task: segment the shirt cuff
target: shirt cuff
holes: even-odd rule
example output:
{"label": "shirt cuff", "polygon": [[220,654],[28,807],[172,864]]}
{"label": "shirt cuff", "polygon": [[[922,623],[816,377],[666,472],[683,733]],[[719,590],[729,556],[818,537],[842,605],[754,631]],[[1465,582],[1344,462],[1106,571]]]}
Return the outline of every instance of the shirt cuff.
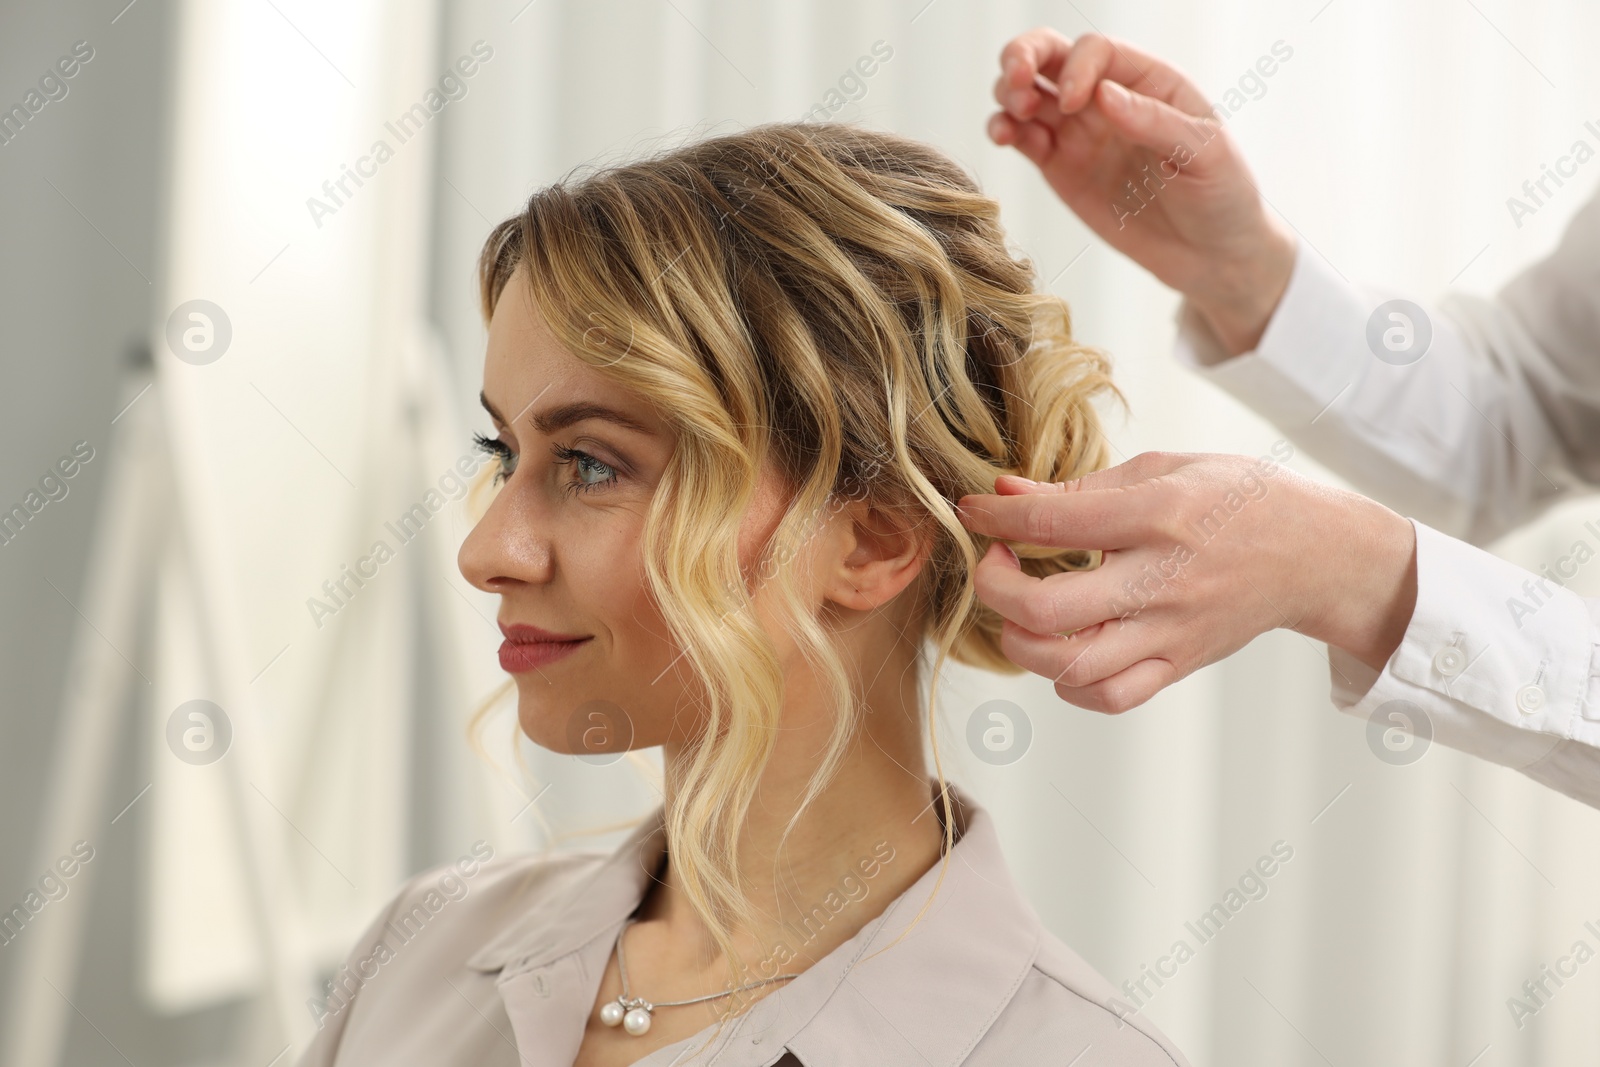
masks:
{"label": "shirt cuff", "polygon": [[[1600,698],[1593,669],[1600,602],[1586,601],[1567,589],[1412,519],[1417,539],[1418,598],[1412,618],[1398,648],[1381,671],[1375,671],[1339,648],[1329,648],[1331,696],[1339,711],[1369,720],[1391,701],[1406,700],[1420,707],[1429,718],[1434,740],[1531,774],[1566,741],[1578,741],[1600,765]],[[1574,563],[1569,555],[1546,568],[1557,575]],[[1585,787],[1600,791],[1600,780]],[[1592,536],[1600,544],[1599,525]]]}

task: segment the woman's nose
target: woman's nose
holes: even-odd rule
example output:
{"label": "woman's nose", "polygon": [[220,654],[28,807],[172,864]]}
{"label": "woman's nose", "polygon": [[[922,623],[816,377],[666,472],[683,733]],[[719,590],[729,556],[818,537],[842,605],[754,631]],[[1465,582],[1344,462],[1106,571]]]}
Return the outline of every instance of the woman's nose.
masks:
{"label": "woman's nose", "polygon": [[468,534],[458,553],[458,567],[465,578],[475,587],[487,592],[500,593],[511,583],[541,583],[549,580],[553,556],[548,527],[540,518],[536,504],[509,483],[500,489],[479,521]]}

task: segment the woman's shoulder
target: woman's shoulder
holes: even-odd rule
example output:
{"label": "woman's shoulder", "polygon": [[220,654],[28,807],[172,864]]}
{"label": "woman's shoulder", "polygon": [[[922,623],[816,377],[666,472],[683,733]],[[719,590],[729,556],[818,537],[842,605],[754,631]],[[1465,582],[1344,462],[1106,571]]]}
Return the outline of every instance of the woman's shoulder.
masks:
{"label": "woman's shoulder", "polygon": [[[440,976],[459,975],[475,964],[493,954],[495,945],[514,931],[539,928],[547,919],[547,905],[567,897],[607,856],[596,851],[499,854],[481,839],[455,861],[431,866],[408,878],[359,938],[343,963],[324,984],[324,994],[307,1002],[319,1032],[301,1062],[302,1067],[320,1067],[335,1062],[341,1048],[374,1049],[430,1013],[449,1022],[458,1004],[438,998]],[[365,987],[377,982],[377,997]]]}
{"label": "woman's shoulder", "polygon": [[425,868],[408,879],[393,896],[387,910],[390,919],[416,914],[419,908],[434,916],[452,909],[456,914],[494,912],[510,909],[521,911],[572,886],[606,860],[608,853],[594,849],[557,851],[497,853],[493,846],[480,839],[457,860]]}
{"label": "woman's shoulder", "polygon": [[1106,979],[1060,939],[1044,929],[1035,959],[1006,1008],[974,1050],[970,1064],[987,1063],[986,1046],[1004,1055],[992,1062],[1066,1062],[1091,1047],[1096,1053],[1085,1061],[1131,1067],[1189,1067],[1189,1063],[1169,1038],[1132,1007]]}
{"label": "woman's shoulder", "polygon": [[410,965],[392,970],[409,970],[419,965],[430,969],[469,962],[483,949],[512,930],[536,927],[547,913],[546,905],[564,901],[606,858],[608,853],[593,850],[497,853],[493,846],[479,839],[457,860],[425,868],[407,879],[374,918],[349,955],[352,963],[374,957],[381,964],[397,957],[409,957]]}

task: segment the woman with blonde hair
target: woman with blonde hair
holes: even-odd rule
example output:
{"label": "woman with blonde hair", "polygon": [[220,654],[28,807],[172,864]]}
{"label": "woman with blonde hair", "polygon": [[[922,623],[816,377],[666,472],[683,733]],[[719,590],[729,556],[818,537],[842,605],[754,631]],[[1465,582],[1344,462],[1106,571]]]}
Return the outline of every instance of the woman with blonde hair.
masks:
{"label": "woman with blonde hair", "polygon": [[[515,680],[520,728],[536,744],[566,754],[663,747],[664,801],[615,851],[476,859],[445,907],[424,906],[450,868],[418,874],[356,944],[302,1064],[651,1065],[718,1062],[729,1067],[1059,1063],[1181,1065],[1182,1055],[1042,924],[1009,875],[991,817],[942,775],[931,682],[946,659],[1015,674],[1000,648],[1001,619],[976,598],[972,573],[991,543],[961,526],[956,504],[1007,474],[1061,482],[1105,465],[1094,397],[1114,391],[1103,356],[1073,342],[1065,303],[1037,290],[1033,265],[1008,253],[995,204],[944,154],[913,140],[842,124],[771,123],[546,187],[490,234],[479,263],[483,312],[489,324],[482,399],[493,420],[494,496],[459,552],[463,575],[501,598],[502,664]],[[1022,570],[1037,577],[1094,565],[1089,555],[1020,547]]]}

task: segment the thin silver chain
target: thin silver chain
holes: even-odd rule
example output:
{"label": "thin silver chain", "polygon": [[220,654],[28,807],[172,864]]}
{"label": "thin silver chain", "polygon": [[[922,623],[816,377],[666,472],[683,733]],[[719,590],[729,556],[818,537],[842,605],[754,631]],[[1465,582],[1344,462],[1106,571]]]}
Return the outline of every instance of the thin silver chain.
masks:
{"label": "thin silver chain", "polygon": [[[790,978],[798,977],[799,973],[791,973],[763,979],[735,989],[674,1002],[647,1002],[650,1008],[687,1005],[726,996],[773,982]],[[626,921],[616,943],[616,950],[622,987],[622,1000],[630,1002],[639,999],[630,997],[622,943],[626,929],[636,920],[630,916]]]}

